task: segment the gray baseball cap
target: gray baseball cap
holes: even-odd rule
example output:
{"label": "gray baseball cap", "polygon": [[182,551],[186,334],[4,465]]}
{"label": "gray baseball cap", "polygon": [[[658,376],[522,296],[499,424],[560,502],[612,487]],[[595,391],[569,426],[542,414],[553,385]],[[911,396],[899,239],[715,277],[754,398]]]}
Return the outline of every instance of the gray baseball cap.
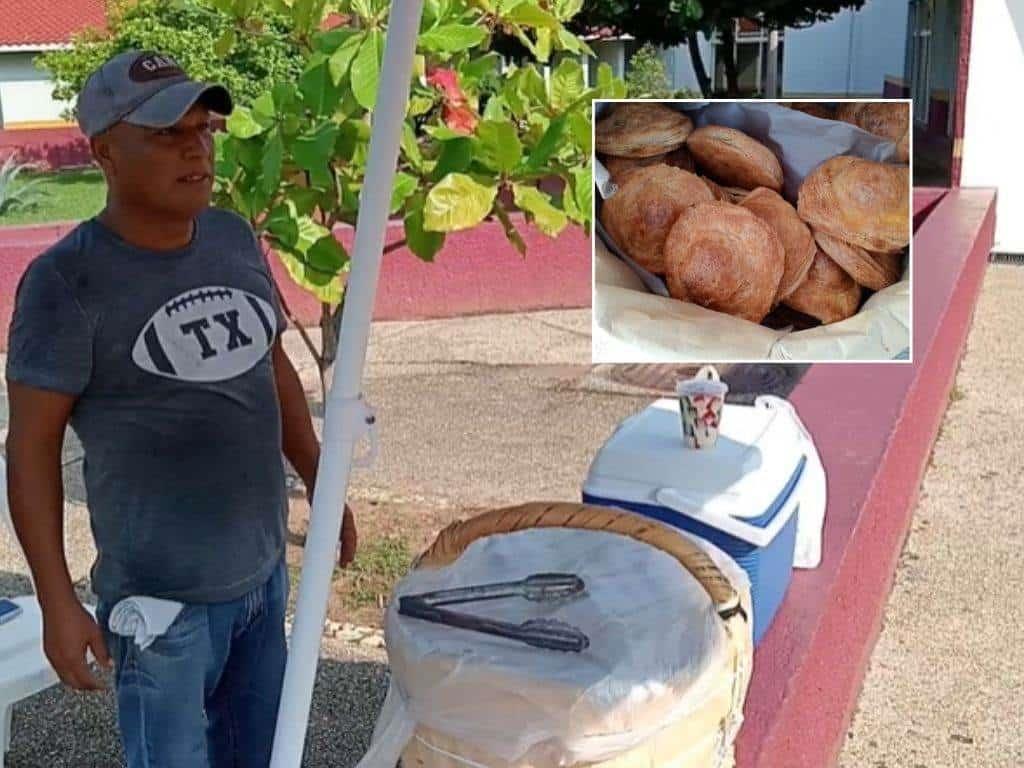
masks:
{"label": "gray baseball cap", "polygon": [[78,125],[84,134],[91,138],[122,120],[136,125],[159,128],[169,127],[182,118],[196,102],[200,101],[212,111],[225,116],[233,111],[231,95],[223,85],[192,81],[172,56],[152,51],[128,50],[111,57],[88,77],[78,97],[77,104]]}

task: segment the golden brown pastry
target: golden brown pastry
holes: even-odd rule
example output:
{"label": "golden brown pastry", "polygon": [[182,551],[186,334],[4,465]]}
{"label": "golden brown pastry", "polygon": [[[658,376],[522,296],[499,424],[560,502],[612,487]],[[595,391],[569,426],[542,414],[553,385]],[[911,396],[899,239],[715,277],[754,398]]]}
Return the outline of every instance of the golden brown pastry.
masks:
{"label": "golden brown pastry", "polygon": [[731,201],[725,190],[708,177],[700,177],[710,189],[713,195],[715,200]]}
{"label": "golden brown pastry", "polygon": [[780,191],[783,184],[783,172],[778,158],[768,147],[738,130],[722,126],[705,126],[692,132],[687,139],[687,145],[699,166],[704,169],[721,184],[749,190],[761,186]]}
{"label": "golden brown pastry", "polygon": [[673,297],[758,323],[767,315],[771,308],[784,270],[785,255],[781,240],[768,225],[746,208],[720,201],[713,201],[690,206],[679,216],[665,241],[665,260],[668,290]]}
{"label": "golden brown pastry", "polygon": [[604,201],[600,215],[601,221],[618,247],[647,270],[656,273],[664,273],[665,265],[663,248],[666,236],[679,214],[685,209],[697,203],[711,201],[713,196],[708,186],[696,174],[662,164],[638,169],[630,174],[614,195]]}
{"label": "golden brown pastry", "polygon": [[823,251],[856,281],[860,285],[875,291],[881,290],[899,281],[901,273],[898,262],[901,258],[900,254],[878,254],[886,259],[881,261],[874,255],[856,245],[847,243],[823,232],[814,230],[814,239]]}
{"label": "golden brown pastry", "polygon": [[845,102],[840,104],[837,110],[837,119],[857,126],[868,132],[897,143],[896,161],[907,162],[909,155],[910,112],[908,103],[880,102]]}
{"label": "golden brown pastry", "polygon": [[669,153],[654,156],[647,158],[631,158],[608,155],[601,158],[613,181],[617,184],[622,184],[628,175],[637,169],[661,163],[693,172],[694,166],[692,158],[684,145]]}
{"label": "golden brown pastry", "polygon": [[738,204],[744,200],[751,191],[747,189],[738,187],[723,187],[722,190],[727,200],[735,204]]}
{"label": "golden brown pastry", "polygon": [[783,102],[782,105],[794,110],[799,111],[824,119],[836,119],[835,112],[830,106],[825,103],[819,102]]}
{"label": "golden brown pastry", "polygon": [[787,298],[783,303],[790,307],[806,314],[817,318],[826,324],[840,321],[852,316],[858,311],[861,298],[861,286],[820,249],[816,253],[806,279]]}
{"label": "golden brown pastry", "polygon": [[783,245],[785,254],[785,267],[774,302],[779,303],[803,282],[814,258],[817,248],[810,229],[800,218],[795,208],[775,191],[762,187],[751,191],[739,204],[750,210],[767,223],[778,235]]}
{"label": "golden brown pastry", "polygon": [[910,192],[909,175],[903,167],[842,155],[826,160],[807,176],[799,189],[797,209],[801,218],[815,229],[873,252],[894,253],[906,247],[910,240],[909,197]]}
{"label": "golden brown pastry", "polygon": [[610,155],[639,158],[664,154],[681,146],[693,130],[693,122],[684,114],[659,103],[645,102],[627,102],[618,104],[612,113],[598,120],[595,127],[595,144],[597,152]]}

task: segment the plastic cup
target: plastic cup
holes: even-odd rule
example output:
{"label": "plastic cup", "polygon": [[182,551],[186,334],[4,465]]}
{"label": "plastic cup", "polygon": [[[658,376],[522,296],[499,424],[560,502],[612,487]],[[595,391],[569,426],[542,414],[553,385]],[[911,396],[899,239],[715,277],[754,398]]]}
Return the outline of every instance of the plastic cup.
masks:
{"label": "plastic cup", "polygon": [[714,447],[717,441],[723,404],[729,386],[720,380],[717,370],[712,366],[703,366],[695,378],[679,381],[676,389],[679,402],[683,439],[686,446],[692,449],[706,449]]}

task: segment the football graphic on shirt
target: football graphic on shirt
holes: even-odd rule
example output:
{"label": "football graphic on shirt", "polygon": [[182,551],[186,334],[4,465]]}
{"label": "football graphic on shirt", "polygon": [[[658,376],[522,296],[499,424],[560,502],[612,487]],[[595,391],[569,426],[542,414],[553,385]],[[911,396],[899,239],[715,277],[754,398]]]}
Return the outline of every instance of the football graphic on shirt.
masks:
{"label": "football graphic on shirt", "polygon": [[155,374],[180,380],[209,382],[225,380],[246,372],[264,357],[274,340],[276,319],[273,307],[264,299],[239,289],[219,286],[203,286],[179,294],[161,306],[144,326],[135,343],[132,353],[133,360],[140,368]]}

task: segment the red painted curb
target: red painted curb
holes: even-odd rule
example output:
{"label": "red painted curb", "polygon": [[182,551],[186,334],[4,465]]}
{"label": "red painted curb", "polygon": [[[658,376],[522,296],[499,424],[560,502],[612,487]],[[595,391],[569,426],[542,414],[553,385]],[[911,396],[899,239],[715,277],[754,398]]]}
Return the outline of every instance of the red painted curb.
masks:
{"label": "red painted curb", "polygon": [[738,768],[824,768],[835,765],[852,716],[874,644],[877,639],[900,552],[912,518],[921,479],[944,413],[994,239],[995,192],[963,189],[948,192],[915,236],[913,365],[820,365],[812,367],[791,396],[816,443],[827,471],[829,500],[822,565],[814,571],[797,571],[779,614],[755,655],[754,672],[737,746]]}
{"label": "red painted curb", "polygon": [[[432,263],[425,263],[403,247],[384,254],[373,320],[410,320],[591,306],[591,242],[581,227],[568,227],[556,238],[549,238],[527,223],[521,213],[511,213],[511,218],[527,244],[527,256],[522,256],[508,243],[500,223],[487,221],[473,229],[449,234],[443,247]],[[0,228],[0,350],[5,349],[18,281],[32,259],[77,226],[78,222],[64,222],[38,226]],[[276,254],[269,254],[270,267],[292,313],[304,325],[318,324],[321,310],[315,298],[293,282]],[[353,228],[339,225],[334,234],[351,250],[354,232]],[[391,244],[403,238],[402,223],[390,222],[386,241]]]}

